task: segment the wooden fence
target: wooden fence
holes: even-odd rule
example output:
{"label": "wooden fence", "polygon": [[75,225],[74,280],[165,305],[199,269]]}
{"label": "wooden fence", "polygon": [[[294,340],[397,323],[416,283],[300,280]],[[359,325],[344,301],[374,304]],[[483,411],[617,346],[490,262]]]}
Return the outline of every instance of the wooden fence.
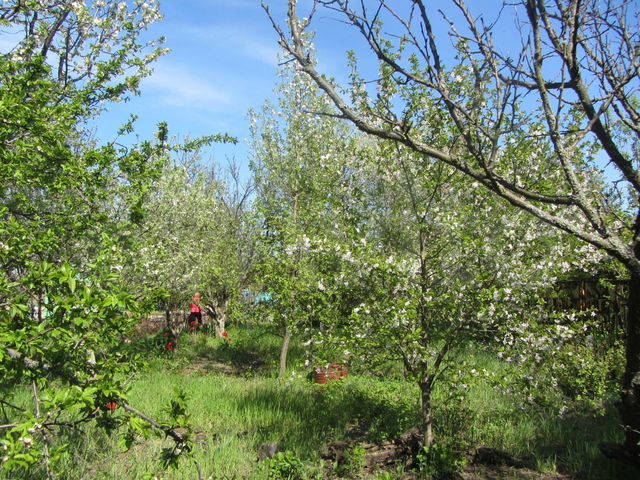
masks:
{"label": "wooden fence", "polygon": [[552,296],[551,304],[556,311],[565,311],[569,310],[582,311],[594,310],[604,321],[602,327],[610,335],[619,335],[623,334],[627,313],[627,301],[629,289],[629,280],[606,280],[590,279],[588,280],[575,280],[558,282]]}
{"label": "wooden fence", "polygon": [[[149,317],[140,322],[137,328],[138,334],[142,334],[146,335],[156,333],[166,327],[169,326],[177,331],[180,331],[186,327],[186,321],[189,315],[189,312],[185,310],[174,310],[169,312],[167,318],[167,312],[156,311],[149,315]],[[203,323],[208,323],[208,318],[205,312],[203,312]]]}

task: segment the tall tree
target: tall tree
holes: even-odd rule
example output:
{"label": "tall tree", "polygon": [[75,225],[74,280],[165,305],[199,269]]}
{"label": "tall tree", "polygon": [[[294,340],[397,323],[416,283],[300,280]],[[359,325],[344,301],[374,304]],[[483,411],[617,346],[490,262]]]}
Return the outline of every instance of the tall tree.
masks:
{"label": "tall tree", "polygon": [[130,257],[123,271],[131,288],[142,294],[151,291],[162,292],[159,304],[167,313],[168,321],[173,310],[183,310],[197,291],[201,292],[206,309],[219,335],[225,330],[230,301],[239,298],[242,288],[247,286],[253,271],[256,235],[251,208],[252,182],[241,182],[237,166],[231,161],[226,177],[220,174],[216,166],[206,166],[201,157],[202,147],[214,141],[235,142],[234,138],[224,135],[213,135],[186,142],[182,145],[172,144],[171,148],[177,158],[165,158],[162,175],[154,184],[143,205],[143,210],[153,212],[142,219],[129,253]]}
{"label": "tall tree", "polygon": [[[300,19],[296,0],[289,0],[287,31],[272,18],[281,45],[334,103],[340,114],[364,132],[405,145],[419,154],[439,160],[459,170],[515,206],[611,255],[625,266],[630,278],[626,335],[626,367],[622,382],[621,411],[625,433],[623,454],[637,462],[640,457],[640,226],[638,154],[640,112],[637,91],[640,82],[639,17],[637,1],[572,0],[564,3],[541,0],[508,1],[494,20],[473,13],[463,0],[452,0],[448,17],[421,0],[397,4],[381,0],[371,4],[341,0],[314,1],[311,13]],[[368,84],[357,74],[345,91],[319,72],[304,37],[319,7],[329,9],[359,32],[384,72]],[[435,102],[455,126],[446,145],[431,144],[415,123],[424,113],[424,102]],[[512,155],[512,146],[519,152],[528,145],[533,147],[528,159]],[[451,43],[447,45],[437,36],[440,31],[449,32]],[[372,87],[392,95],[373,96],[369,92]],[[504,39],[519,38],[518,45]],[[437,29],[439,18],[444,30]]]}
{"label": "tall tree", "polygon": [[256,213],[252,203],[255,186],[253,179],[242,180],[238,164],[230,160],[225,169],[219,171],[212,169],[209,173],[209,182],[216,182],[219,186],[216,197],[217,205],[217,216],[216,229],[206,243],[209,249],[208,261],[202,263],[203,275],[200,288],[204,293],[209,315],[214,319],[217,335],[222,335],[233,309],[241,300],[241,293],[251,285],[254,279],[258,252],[257,245],[259,233]]}
{"label": "tall tree", "polygon": [[123,271],[129,284],[141,294],[146,291],[164,291],[162,306],[168,312],[187,306],[195,292],[201,288],[212,249],[211,244],[217,240],[220,207],[217,197],[221,184],[208,178],[199,162],[199,156],[190,154],[177,162],[166,158],[162,174],[145,200],[143,208],[154,213],[144,217],[135,232],[136,236],[130,251],[130,258]]}

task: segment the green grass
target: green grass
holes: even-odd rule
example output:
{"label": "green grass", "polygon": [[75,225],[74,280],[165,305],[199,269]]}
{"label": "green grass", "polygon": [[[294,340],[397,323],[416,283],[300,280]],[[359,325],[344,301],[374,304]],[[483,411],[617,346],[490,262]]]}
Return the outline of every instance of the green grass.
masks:
{"label": "green grass", "polygon": [[[613,396],[606,406],[604,415],[588,413],[561,416],[556,409],[527,405],[522,398],[515,395],[504,395],[485,381],[479,379],[471,384],[465,408],[468,413],[463,427],[457,431],[466,436],[468,445],[473,447],[486,446],[506,452],[513,457],[523,461],[532,468],[543,473],[559,473],[568,475],[573,478],[602,479],[613,479],[638,478],[640,473],[638,469],[605,459],[598,447],[599,443],[621,443],[623,436],[617,412],[613,406]],[[498,360],[482,353],[475,353],[475,363],[478,369],[485,368],[489,371],[499,371],[505,368]]]}
{"label": "green grass", "polygon": [[[260,445],[273,442],[303,462],[310,475],[321,475],[323,470],[319,452],[328,441],[346,439],[356,429],[370,442],[392,438],[417,423],[419,417],[418,388],[394,376],[393,380],[352,374],[347,380],[323,386],[311,384],[301,368],[303,357],[302,348],[294,342],[290,355],[292,367],[285,382],[279,382],[276,377],[280,339],[260,329],[231,329],[232,344],[225,346],[221,340],[201,335],[187,335],[180,339],[178,351],[167,355],[158,348],[150,355],[148,367],[133,381],[128,403],[154,418],[167,419],[166,408],[178,387],[187,393],[190,422],[198,436],[193,455],[207,478],[224,479],[267,478],[268,464],[257,462]],[[562,418],[549,410],[522,408],[516,398],[503,395],[478,377],[471,382],[466,400],[460,405],[447,403],[443,388],[435,392],[436,433],[443,439],[468,447],[486,446],[502,450],[542,473],[563,473],[575,478],[602,479],[637,479],[638,470],[604,459],[596,446],[603,441],[621,441],[616,413],[609,407],[604,417],[574,416]],[[69,437],[70,454],[64,479],[139,479],[147,475],[176,480],[197,478],[193,461],[187,458],[181,461],[178,468],[163,470],[160,460],[161,449],[172,444],[167,440],[155,437],[138,442],[129,452],[123,452],[116,437],[92,430],[85,435]],[[485,354],[474,354],[478,363],[485,367],[502,368],[498,361]]]}

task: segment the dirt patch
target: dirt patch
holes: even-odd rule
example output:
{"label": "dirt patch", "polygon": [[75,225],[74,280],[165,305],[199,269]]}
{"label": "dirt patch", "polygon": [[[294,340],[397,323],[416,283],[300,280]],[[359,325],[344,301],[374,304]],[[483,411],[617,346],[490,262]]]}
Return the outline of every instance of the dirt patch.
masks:
{"label": "dirt patch", "polygon": [[228,363],[220,361],[214,358],[201,358],[194,360],[182,370],[182,373],[187,375],[191,374],[199,375],[220,374],[232,376],[243,376],[252,375],[265,369],[267,364],[260,360],[232,363]]}
{"label": "dirt patch", "polygon": [[198,375],[221,374],[232,376],[238,375],[238,371],[231,366],[225,363],[209,360],[195,360],[182,370],[182,374],[187,375]]}
{"label": "dirt patch", "polygon": [[472,465],[465,468],[459,478],[466,480],[569,480],[571,477],[558,474],[547,474],[539,472],[526,468],[520,468],[505,466]]}
{"label": "dirt patch", "polygon": [[321,457],[332,467],[336,465],[338,469],[345,463],[349,453],[357,446],[364,448],[366,465],[364,474],[370,474],[386,470],[395,470],[400,466],[410,469],[415,467],[415,458],[420,449],[420,436],[417,429],[412,429],[394,440],[376,443],[363,442],[356,439],[345,441],[338,441],[328,445],[321,453]]}
{"label": "dirt patch", "polygon": [[[416,457],[421,448],[421,438],[417,429],[412,429],[394,440],[376,443],[363,442],[356,439],[335,442],[326,446],[321,455],[330,466],[326,477],[331,478],[334,464],[338,469],[345,462],[349,452],[357,446],[364,448],[366,455],[366,464],[363,474],[367,478],[383,471],[397,471],[398,467],[403,467],[405,472],[402,478],[407,480],[420,478],[415,470],[417,466]],[[535,470],[527,463],[511,456],[505,452],[486,447],[482,447],[466,452],[467,465],[461,473],[447,478],[462,480],[569,480],[572,478],[566,475],[542,473]]]}
{"label": "dirt patch", "polygon": [[166,324],[165,318],[157,316],[141,320],[135,327],[133,333],[133,338],[143,338],[155,334],[164,328]]}
{"label": "dirt patch", "polygon": [[565,475],[542,473],[532,469],[530,465],[523,461],[515,458],[502,451],[486,447],[481,447],[467,452],[468,465],[459,477],[465,480],[497,480],[501,479],[528,480],[569,480],[571,477]]}

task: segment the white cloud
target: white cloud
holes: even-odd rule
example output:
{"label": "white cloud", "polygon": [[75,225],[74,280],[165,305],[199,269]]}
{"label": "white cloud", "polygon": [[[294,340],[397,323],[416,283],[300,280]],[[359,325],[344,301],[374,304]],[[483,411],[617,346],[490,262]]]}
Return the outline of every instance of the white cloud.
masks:
{"label": "white cloud", "polygon": [[146,79],[144,88],[158,90],[160,101],[166,105],[218,111],[225,109],[232,103],[232,97],[227,91],[215,86],[212,82],[181,66],[168,64],[164,62],[157,65],[152,75]]}
{"label": "white cloud", "polygon": [[238,24],[236,25],[212,25],[206,28],[201,27],[187,26],[182,27],[182,31],[187,35],[194,37],[199,40],[206,42],[212,47],[218,46],[218,48],[233,48],[236,53],[271,66],[276,66],[278,62],[278,56],[279,50],[275,36],[275,33],[266,37],[260,37],[250,30],[249,26]]}

